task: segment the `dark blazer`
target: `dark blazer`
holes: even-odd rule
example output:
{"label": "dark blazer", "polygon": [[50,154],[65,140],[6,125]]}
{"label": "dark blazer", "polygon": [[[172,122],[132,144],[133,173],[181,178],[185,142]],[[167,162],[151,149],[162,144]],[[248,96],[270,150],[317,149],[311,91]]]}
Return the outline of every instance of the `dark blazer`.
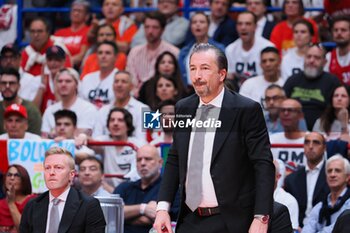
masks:
{"label": "dark blazer", "polygon": [[274,202],[273,205],[273,212],[269,226],[269,228],[268,232],[271,233],[291,233],[293,232],[293,228],[292,228],[290,216],[288,208],[284,205],[278,202]]}
{"label": "dark blazer", "polygon": [[[228,16],[226,16],[223,21],[219,24],[212,38],[214,40],[219,43],[223,44],[225,47],[236,40],[239,37],[236,29],[236,23]],[[190,27],[187,32],[185,43],[184,45],[187,45],[195,42],[195,39],[192,33]]]}
{"label": "dark blazer", "polygon": [[271,36],[272,31],[276,24],[275,22],[270,22],[272,21],[267,20],[265,25],[263,29],[262,36],[263,37],[269,40],[270,38],[270,34]]}
{"label": "dark blazer", "polygon": [[[307,197],[306,176],[306,172],[305,167],[301,167],[295,172],[286,177],[285,182],[285,190],[291,194],[295,197],[298,203],[299,207],[299,226],[302,227],[303,225],[303,220],[305,217],[305,213],[307,205]],[[325,163],[320,171],[318,179],[317,178],[315,189],[313,194],[313,198],[312,205],[315,206],[318,202],[322,201],[326,198],[330,191],[326,181],[325,168]]]}
{"label": "dark blazer", "polygon": [[[106,224],[103,213],[98,200],[92,197],[87,196],[72,187],[69,192],[67,198],[60,223],[58,233],[104,233]],[[26,206],[21,217],[20,230],[21,233],[45,233],[46,229],[49,200],[49,192],[47,191],[36,198],[31,200]]]}
{"label": "dark blazer", "polygon": [[345,210],[338,218],[334,226],[332,233],[349,233],[350,231],[350,210]]}
{"label": "dark blazer", "polygon": [[[267,131],[261,108],[259,104],[234,92],[225,89],[223,101],[219,117],[222,123],[221,127],[217,128],[214,141],[210,171],[221,214],[229,232],[234,233],[243,232],[247,232],[255,214],[269,214],[272,212],[274,177],[274,168]],[[169,151],[159,195],[159,201],[166,201],[171,203],[175,196],[177,190],[179,187],[181,200],[180,211],[177,226],[181,225],[185,211],[185,183],[187,170],[188,150],[191,131],[191,127],[183,129],[176,128],[173,136],[174,138],[173,143]],[[188,116],[195,117],[195,113],[199,103],[199,96],[193,95],[179,101],[176,106],[176,112],[177,116]]]}
{"label": "dark blazer", "polygon": [[227,15],[221,23],[220,23],[213,36],[213,40],[214,40],[226,46],[235,41],[239,37],[238,34],[236,30],[236,23],[228,16]]}

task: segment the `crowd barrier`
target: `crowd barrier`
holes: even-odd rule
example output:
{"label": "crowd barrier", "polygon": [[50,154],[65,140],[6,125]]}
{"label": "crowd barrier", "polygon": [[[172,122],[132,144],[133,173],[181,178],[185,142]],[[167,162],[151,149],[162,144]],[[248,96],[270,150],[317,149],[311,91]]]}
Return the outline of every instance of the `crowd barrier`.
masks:
{"label": "crowd barrier", "polygon": [[[17,33],[17,43],[22,46],[23,46],[21,39],[23,38],[23,14],[29,12],[69,12],[71,8],[51,8],[47,7],[43,8],[24,8],[24,0],[17,0],[18,10]],[[184,17],[189,18],[191,12],[198,11],[210,11],[210,8],[205,8],[191,7],[191,0],[184,0],[183,5],[179,10],[183,13]],[[153,11],[157,8],[144,8],[126,7],[124,11],[126,12],[124,13],[143,12]],[[231,7],[230,10],[232,12],[241,12],[247,9],[244,7]],[[268,7],[268,11],[271,12],[281,11],[282,9],[279,7]],[[323,11],[323,8],[305,8],[305,11]],[[101,12],[101,8],[91,8],[92,12],[99,13]],[[0,6],[5,1],[0,0]]]}
{"label": "crowd barrier", "polygon": [[[6,172],[9,164],[17,163],[23,165],[28,171],[31,176],[34,190],[40,191],[43,185],[43,177],[39,175],[43,172],[42,163],[44,160],[44,154],[47,149],[55,145],[67,148],[70,151],[74,152],[74,140],[65,140],[58,143],[52,140],[37,140],[15,139],[10,140],[0,140],[0,170],[4,173]],[[125,146],[129,147],[135,151],[139,148],[133,144],[128,142],[108,141],[88,141],[88,146]],[[160,153],[165,163],[170,145],[169,143],[159,143],[155,146],[160,149]],[[272,144],[271,148],[303,148],[303,144]],[[119,174],[105,174],[105,178],[123,178],[123,175]]]}

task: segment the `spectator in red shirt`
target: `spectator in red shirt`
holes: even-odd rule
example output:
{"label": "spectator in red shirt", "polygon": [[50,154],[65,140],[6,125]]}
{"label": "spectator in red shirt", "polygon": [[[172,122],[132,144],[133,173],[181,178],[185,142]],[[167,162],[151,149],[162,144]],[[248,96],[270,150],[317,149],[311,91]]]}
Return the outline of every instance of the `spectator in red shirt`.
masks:
{"label": "spectator in red shirt", "polygon": [[[278,48],[282,55],[289,49],[295,47],[293,39],[293,31],[292,26],[298,19],[303,18],[304,12],[304,6],[302,0],[284,0],[282,10],[283,14],[286,20],[282,21],[275,26],[271,34],[270,40],[275,44],[276,48]],[[306,19],[312,23],[313,27],[315,33],[312,39],[314,43],[318,41],[318,28],[316,22],[311,19]]]}
{"label": "spectator in red shirt", "polygon": [[[66,46],[62,43],[56,38],[50,36],[50,28],[47,20],[43,18],[34,18],[30,24],[30,28],[29,28],[31,40],[29,45],[25,47],[22,53],[22,57],[21,66],[25,71],[30,73],[35,76],[41,74],[43,64],[47,61],[46,60],[45,53],[48,48],[54,45],[58,45],[63,48],[65,52],[69,54]],[[71,64],[70,58],[66,59],[65,66],[70,68]]]}
{"label": "spectator in red shirt", "polygon": [[72,4],[70,14],[70,18],[71,24],[69,27],[61,29],[56,31],[54,35],[62,38],[63,42],[67,47],[72,57],[72,62],[74,66],[79,66],[88,48],[87,34],[89,30],[89,26],[86,25],[86,23],[89,18],[89,14],[90,6],[89,2],[82,0],[75,0]]}
{"label": "spectator in red shirt", "polygon": [[55,79],[60,70],[64,68],[65,63],[66,59],[66,54],[64,50],[59,46],[52,46],[47,49],[46,54],[46,66],[42,69],[41,80],[41,84],[33,101],[34,104],[40,109],[43,114],[47,107],[55,103],[56,102],[55,87]]}
{"label": "spectator in red shirt", "polygon": [[332,35],[334,42],[338,45],[331,52],[327,54],[327,60],[328,62],[326,66],[326,70],[328,69],[330,73],[336,75],[341,82],[347,85],[350,85],[350,16],[343,16],[341,15],[334,18],[332,27],[331,32],[332,30]]}
{"label": "spectator in red shirt", "polygon": [[[110,41],[114,42],[116,39],[116,33],[112,25],[106,24],[104,24],[97,27],[97,43],[101,43],[104,41]],[[97,54],[95,50],[93,53],[88,56],[84,62],[83,67],[82,65],[81,79],[83,79],[86,74],[94,72],[99,70],[100,68],[98,63]],[[117,57],[115,63],[115,67],[119,70],[124,70],[126,66],[127,58],[126,54],[122,52],[117,52]]]}
{"label": "spectator in red shirt", "polygon": [[5,176],[4,183],[4,187],[2,187],[6,192],[6,198],[0,200],[0,232],[4,232],[15,233],[19,232],[18,230],[23,210],[28,201],[33,198],[32,191],[31,183],[29,175],[26,169],[20,165],[14,164],[9,167]]}
{"label": "spectator in red shirt", "polygon": [[133,37],[138,30],[136,24],[129,18],[123,14],[124,10],[123,0],[104,0],[102,6],[102,12],[105,18],[99,21],[94,17],[92,24],[92,28],[89,34],[90,39],[94,39],[94,32],[97,28],[97,26],[105,23],[110,24],[113,26],[116,32],[117,45],[119,50],[126,53],[129,49]]}

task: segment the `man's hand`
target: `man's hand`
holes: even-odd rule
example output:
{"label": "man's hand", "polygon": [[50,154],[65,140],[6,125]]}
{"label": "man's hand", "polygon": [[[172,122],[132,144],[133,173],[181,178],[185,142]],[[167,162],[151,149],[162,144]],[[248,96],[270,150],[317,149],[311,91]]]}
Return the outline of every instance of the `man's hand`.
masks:
{"label": "man's hand", "polygon": [[172,229],[171,224],[170,216],[168,212],[164,210],[159,210],[158,212],[157,210],[155,221],[153,227],[156,229],[157,233],[162,233],[164,232],[173,233]]}
{"label": "man's hand", "polygon": [[263,223],[259,220],[254,218],[254,219],[249,229],[249,233],[267,233],[268,228],[268,224],[265,224]]}
{"label": "man's hand", "polygon": [[156,209],[157,205],[156,201],[151,201],[149,202],[148,202],[144,212],[144,215],[148,217],[149,218],[154,220],[156,216]]}

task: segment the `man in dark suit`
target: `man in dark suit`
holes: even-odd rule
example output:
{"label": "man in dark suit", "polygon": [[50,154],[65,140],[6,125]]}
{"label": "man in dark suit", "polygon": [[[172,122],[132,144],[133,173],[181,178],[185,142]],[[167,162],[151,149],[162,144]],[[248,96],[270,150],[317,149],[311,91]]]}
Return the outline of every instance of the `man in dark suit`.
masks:
{"label": "man in dark suit", "polygon": [[246,1],[247,5],[247,10],[252,12],[256,15],[257,19],[257,26],[255,34],[263,37],[270,40],[270,36],[273,29],[276,24],[275,22],[271,21],[270,22],[266,16],[267,6],[266,4],[267,0],[248,0]]}
{"label": "man in dark suit", "polygon": [[[238,39],[238,34],[236,29],[236,25],[235,21],[231,19],[232,18],[228,15],[231,4],[231,0],[210,0],[210,11],[211,13],[209,17],[210,18],[210,22],[208,36],[217,42],[222,44],[226,46]],[[195,40],[190,28],[189,29],[186,36],[185,45],[190,42]]]}
{"label": "man in dark suit", "polygon": [[238,38],[238,34],[236,30],[236,23],[230,18],[229,14],[229,10],[231,6],[231,0],[210,0],[210,10],[211,12],[210,17],[209,36],[214,40],[226,46],[234,41]]}
{"label": "man in dark suit", "polygon": [[23,212],[20,225],[20,233],[30,233],[34,232],[39,233],[104,233],[106,224],[103,213],[98,200],[87,196],[70,186],[75,175],[74,166],[74,160],[70,152],[65,149],[57,147],[52,147],[45,153],[44,168],[44,177],[46,186],[49,190],[31,201],[27,204]]}
{"label": "man in dark suit", "polygon": [[326,144],[325,139],[322,134],[315,132],[310,133],[306,134],[304,142],[304,154],[308,163],[305,167],[302,167],[295,172],[288,176],[285,180],[285,190],[291,194],[296,198],[299,205],[299,225],[301,228],[304,224],[304,221],[310,212],[313,206],[327,197],[329,190],[326,180],[325,169],[325,158]]}
{"label": "man in dark suit", "polygon": [[[156,218],[154,226],[158,233],[165,229],[172,233],[168,209],[179,187],[181,201],[179,217],[177,223],[177,232],[226,233],[267,232],[269,219],[272,210],[274,178],[274,169],[268,136],[261,109],[259,104],[228,90],[223,87],[227,72],[227,60],[224,54],[214,46],[207,44],[200,44],[195,46],[190,57],[190,75],[196,94],[179,101],[176,106],[176,121],[181,125],[189,120],[195,122],[195,127],[176,128],[174,132],[174,140],[169,152],[159,195]],[[215,126],[204,130],[199,126],[210,120],[215,121]],[[203,117],[204,111],[208,111],[209,118]],[[203,137],[202,143],[199,139],[201,133]],[[191,116],[187,119],[183,119],[187,116]]]}

